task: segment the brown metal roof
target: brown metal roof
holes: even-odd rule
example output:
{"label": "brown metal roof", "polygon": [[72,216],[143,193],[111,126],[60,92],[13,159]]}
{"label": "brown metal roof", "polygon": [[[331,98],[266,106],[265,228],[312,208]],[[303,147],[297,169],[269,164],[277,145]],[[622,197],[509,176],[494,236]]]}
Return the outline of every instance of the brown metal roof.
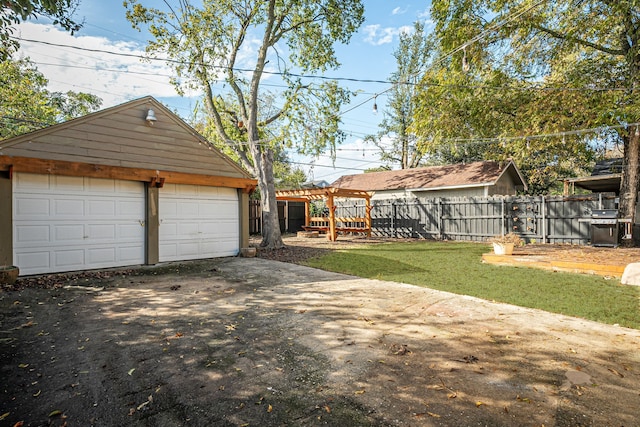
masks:
{"label": "brown metal roof", "polygon": [[511,161],[503,165],[495,161],[482,161],[473,163],[438,166],[390,171],[376,172],[344,176],[335,181],[331,186],[335,187],[374,191],[395,190],[404,189],[423,190],[490,185],[495,183],[507,170],[511,173],[516,185],[526,186],[521,174]]}

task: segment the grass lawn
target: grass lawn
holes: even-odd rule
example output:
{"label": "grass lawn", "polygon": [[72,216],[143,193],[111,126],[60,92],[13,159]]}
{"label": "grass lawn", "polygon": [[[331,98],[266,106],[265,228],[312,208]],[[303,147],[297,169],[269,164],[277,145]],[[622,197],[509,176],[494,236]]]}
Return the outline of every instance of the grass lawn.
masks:
{"label": "grass lawn", "polygon": [[335,251],[321,257],[308,260],[306,264],[316,268],[368,278],[400,282],[527,307],[584,318],[605,323],[640,329],[640,287],[621,285],[619,279],[607,280],[599,276],[548,271],[522,267],[495,266],[481,263],[481,255],[489,250],[486,244],[451,242],[417,241],[419,242],[374,244],[352,249]]}

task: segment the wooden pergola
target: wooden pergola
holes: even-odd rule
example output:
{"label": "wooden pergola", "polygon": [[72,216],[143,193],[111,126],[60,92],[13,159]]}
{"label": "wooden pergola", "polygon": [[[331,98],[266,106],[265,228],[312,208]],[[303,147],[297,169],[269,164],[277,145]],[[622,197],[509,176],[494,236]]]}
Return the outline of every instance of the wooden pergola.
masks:
{"label": "wooden pergola", "polygon": [[[370,200],[374,193],[365,191],[331,187],[326,188],[289,190],[280,190],[276,192],[277,200],[303,202],[305,203],[305,224],[303,228],[308,231],[313,231],[326,232],[328,240],[336,241],[338,232],[363,232],[367,234],[367,237],[371,237],[371,205]],[[336,209],[335,198],[351,198],[364,199],[366,204],[365,213],[365,217],[337,217],[335,213]],[[311,217],[310,203],[316,200],[325,200],[328,210],[328,217],[322,216]]]}

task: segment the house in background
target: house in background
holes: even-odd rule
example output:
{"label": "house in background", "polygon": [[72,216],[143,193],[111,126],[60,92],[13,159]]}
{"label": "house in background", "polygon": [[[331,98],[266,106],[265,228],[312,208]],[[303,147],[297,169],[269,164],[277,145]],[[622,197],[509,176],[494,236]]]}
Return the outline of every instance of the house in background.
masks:
{"label": "house in background", "polygon": [[576,187],[591,191],[595,193],[604,193],[609,192],[614,193],[619,196],[623,170],[623,158],[614,158],[597,161],[591,175],[586,177],[572,178],[566,178],[564,181],[564,195],[574,194]]}
{"label": "house in background", "polygon": [[344,176],[332,183],[332,187],[369,191],[376,191],[372,200],[402,198],[447,197],[481,197],[501,195],[516,195],[517,191],[527,190],[527,185],[522,175],[512,160],[503,164],[495,161],[482,161],[472,163],[376,172]]}
{"label": "house in background", "polygon": [[249,229],[248,196],[258,183],[233,161],[212,146],[190,126],[152,97],[146,97],[0,142],[0,265],[17,265],[22,275],[148,264],[162,262],[238,255],[239,248],[248,246]]}

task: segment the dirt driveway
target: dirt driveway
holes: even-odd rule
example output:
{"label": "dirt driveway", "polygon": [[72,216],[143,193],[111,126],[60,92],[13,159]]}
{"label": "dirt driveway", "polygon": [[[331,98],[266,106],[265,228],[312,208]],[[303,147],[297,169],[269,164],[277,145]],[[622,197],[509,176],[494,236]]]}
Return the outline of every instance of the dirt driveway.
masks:
{"label": "dirt driveway", "polygon": [[391,426],[640,426],[640,331],[612,326],[400,284],[356,278],[259,258],[226,258],[115,274],[104,274],[102,278],[78,278],[59,289],[31,289],[0,293],[0,426]]}

